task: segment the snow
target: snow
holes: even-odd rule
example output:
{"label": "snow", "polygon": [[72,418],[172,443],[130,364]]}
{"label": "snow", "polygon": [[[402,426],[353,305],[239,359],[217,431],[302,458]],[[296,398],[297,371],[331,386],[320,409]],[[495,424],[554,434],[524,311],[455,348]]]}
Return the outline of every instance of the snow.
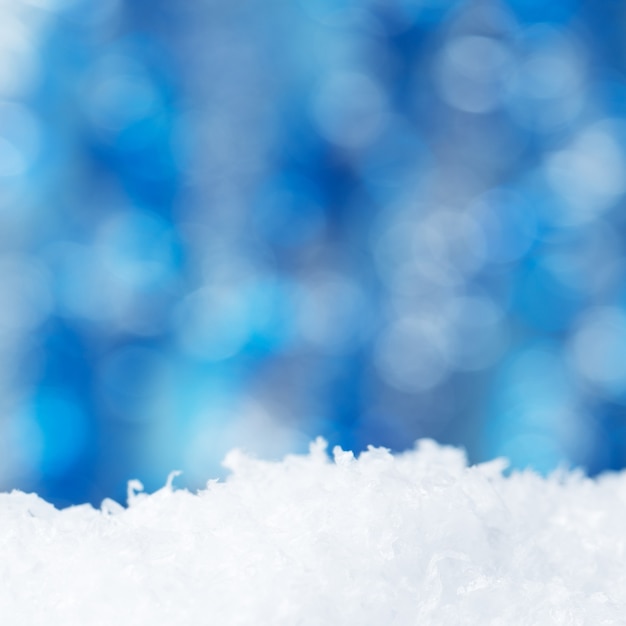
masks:
{"label": "snow", "polygon": [[328,456],[324,441],[316,441],[307,456],[289,456],[278,462],[257,460],[235,450],[224,461],[231,473],[225,482],[212,481],[198,494],[175,488],[173,474],[164,488],[148,496],[137,483],[130,483],[128,508],[106,500],[99,511],[87,505],[58,510],[32,493],[0,494],[0,624],[231,625],[474,625],[626,624],[626,473],[604,475],[592,481],[581,473],[560,472],[545,479],[529,471],[504,476],[502,459],[469,468],[461,451],[422,439],[413,451],[396,455],[375,447],[357,457],[337,448]]}

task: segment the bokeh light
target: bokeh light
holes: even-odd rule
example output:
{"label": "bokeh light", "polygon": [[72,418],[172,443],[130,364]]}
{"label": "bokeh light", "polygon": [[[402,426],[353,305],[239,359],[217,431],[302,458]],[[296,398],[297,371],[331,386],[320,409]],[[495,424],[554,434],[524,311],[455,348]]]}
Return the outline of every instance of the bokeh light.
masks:
{"label": "bokeh light", "polygon": [[404,450],[422,436],[465,447],[472,462],[506,454],[515,465],[547,472],[565,463],[594,473],[626,466],[626,241],[623,235],[626,169],[626,60],[623,53],[624,10],[619,3],[440,0],[182,3],[73,0],[17,0],[0,5],[0,488],[34,490],[59,505],[125,495],[127,479],[138,478],[150,489],[160,486],[173,468],[184,471],[178,482],[194,488],[222,472],[220,461],[233,445],[269,456],[301,451],[318,435],[355,452],[370,444]]}

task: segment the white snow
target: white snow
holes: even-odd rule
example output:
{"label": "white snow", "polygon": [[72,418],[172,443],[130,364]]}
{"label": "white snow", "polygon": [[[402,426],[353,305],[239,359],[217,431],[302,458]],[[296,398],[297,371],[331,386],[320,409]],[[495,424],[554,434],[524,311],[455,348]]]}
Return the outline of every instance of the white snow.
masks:
{"label": "white snow", "polygon": [[412,452],[396,455],[374,447],[357,458],[337,448],[330,459],[320,439],[306,456],[289,456],[279,463],[256,460],[236,451],[225,460],[232,473],[225,482],[212,482],[197,495],[168,485],[148,496],[131,484],[128,509],[107,500],[99,511],[87,505],[58,510],[31,493],[0,494],[0,624],[5,625],[265,625],[497,625],[626,624],[626,473],[606,475],[592,481],[580,473],[561,473],[545,479],[529,471],[503,477],[503,460],[467,468],[463,452],[422,440]]}

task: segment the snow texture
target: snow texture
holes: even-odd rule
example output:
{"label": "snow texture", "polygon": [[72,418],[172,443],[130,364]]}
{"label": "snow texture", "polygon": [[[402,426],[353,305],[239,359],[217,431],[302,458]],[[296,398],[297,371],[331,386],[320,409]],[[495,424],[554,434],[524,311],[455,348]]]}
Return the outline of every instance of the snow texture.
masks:
{"label": "snow texture", "polygon": [[307,456],[289,456],[279,463],[256,460],[236,451],[224,463],[233,472],[225,482],[214,481],[198,494],[173,488],[171,482],[153,495],[141,493],[139,484],[130,484],[128,509],[106,500],[99,511],[85,504],[60,511],[31,493],[0,494],[0,624],[5,625],[295,625],[530,625],[626,624],[626,473],[605,475],[593,481],[581,474],[563,472],[545,479],[531,472],[502,476],[506,463],[500,460],[468,468],[462,452],[423,439],[412,452],[396,455],[372,447],[358,458],[337,448],[329,459],[324,442],[318,439]]}

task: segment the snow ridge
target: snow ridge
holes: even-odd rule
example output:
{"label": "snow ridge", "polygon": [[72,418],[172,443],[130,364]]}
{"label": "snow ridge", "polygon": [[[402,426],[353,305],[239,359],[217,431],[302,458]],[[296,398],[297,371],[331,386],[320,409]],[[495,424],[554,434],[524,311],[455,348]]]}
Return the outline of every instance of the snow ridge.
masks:
{"label": "snow ridge", "polygon": [[130,485],[128,509],[107,499],[98,511],[87,504],[59,511],[35,495],[18,492],[0,495],[0,624],[233,625],[455,625],[625,624],[626,608],[626,473],[608,474],[592,480],[579,473],[560,472],[545,479],[529,471],[502,476],[507,463],[501,459],[468,468],[463,452],[422,439],[411,452],[395,455],[382,448],[370,448],[358,457],[337,447],[329,458],[324,441],[318,438],[306,456],[288,456],[280,462],[261,461],[234,450],[224,463],[232,472],[225,482],[211,481],[197,495],[172,486],[173,474],[164,488],[148,496],[136,482]]}

